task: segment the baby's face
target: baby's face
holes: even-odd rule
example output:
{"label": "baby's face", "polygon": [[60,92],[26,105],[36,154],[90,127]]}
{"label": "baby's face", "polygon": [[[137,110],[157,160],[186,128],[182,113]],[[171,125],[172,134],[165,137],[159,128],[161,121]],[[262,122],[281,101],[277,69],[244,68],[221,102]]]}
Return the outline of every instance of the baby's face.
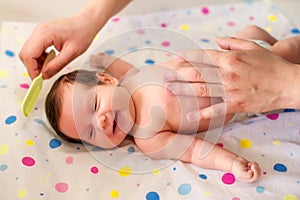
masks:
{"label": "baby's face", "polygon": [[112,101],[115,89],[118,88],[113,84],[107,84],[99,85],[89,88],[81,84],[67,84],[62,87],[62,103],[61,114],[58,122],[58,126],[61,132],[70,137],[75,139],[79,139],[93,145],[105,148],[112,148],[117,146],[125,139],[126,135],[118,126],[115,120],[117,113],[112,107]]}

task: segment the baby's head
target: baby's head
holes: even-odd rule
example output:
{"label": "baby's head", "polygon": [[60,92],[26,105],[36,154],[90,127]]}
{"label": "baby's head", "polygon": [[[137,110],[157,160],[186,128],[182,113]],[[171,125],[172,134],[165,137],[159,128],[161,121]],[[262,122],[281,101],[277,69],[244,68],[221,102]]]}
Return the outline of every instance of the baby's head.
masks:
{"label": "baby's head", "polygon": [[120,130],[116,130],[115,118],[116,112],[113,111],[111,105],[111,101],[114,90],[118,84],[118,81],[112,77],[95,71],[81,70],[77,70],[64,75],[63,75],[56,80],[47,96],[45,104],[45,109],[47,118],[50,124],[59,137],[67,141],[74,143],[81,143],[82,141],[105,148],[110,148],[118,145],[127,135]]}

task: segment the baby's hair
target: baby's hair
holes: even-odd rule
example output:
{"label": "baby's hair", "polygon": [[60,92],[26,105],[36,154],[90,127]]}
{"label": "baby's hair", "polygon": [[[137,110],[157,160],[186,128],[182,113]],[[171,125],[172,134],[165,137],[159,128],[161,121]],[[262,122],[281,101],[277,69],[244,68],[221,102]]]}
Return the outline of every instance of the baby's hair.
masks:
{"label": "baby's hair", "polygon": [[72,84],[79,83],[91,88],[97,85],[101,84],[101,82],[98,75],[96,71],[80,70],[76,70],[69,73],[65,74],[61,76],[55,81],[50,90],[46,98],[45,104],[45,108],[46,116],[51,126],[54,130],[58,136],[67,141],[73,143],[81,143],[83,142],[79,139],[75,139],[68,136],[59,130],[58,123],[61,112],[62,106],[62,88],[63,86],[67,86],[67,84]]}

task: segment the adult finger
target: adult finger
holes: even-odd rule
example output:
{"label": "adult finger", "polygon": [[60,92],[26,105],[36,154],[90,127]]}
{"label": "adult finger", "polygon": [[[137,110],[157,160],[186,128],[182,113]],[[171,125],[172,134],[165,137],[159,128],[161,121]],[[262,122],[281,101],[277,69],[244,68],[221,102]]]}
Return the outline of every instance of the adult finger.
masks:
{"label": "adult finger", "polygon": [[48,79],[50,78],[57,73],[62,69],[80,54],[73,49],[67,46],[63,48],[61,52],[42,69],[43,77],[44,79]]}
{"label": "adult finger", "polygon": [[167,83],[167,86],[170,91],[171,92],[176,95],[198,96],[205,97],[225,97],[225,90],[223,85],[221,84],[202,83],[196,82],[192,83],[182,82],[170,82],[172,83]]}
{"label": "adult finger", "polygon": [[255,42],[243,39],[236,38],[232,37],[226,38],[218,38],[217,36],[216,41],[220,48],[224,49],[225,50],[249,50],[257,48],[260,48]]}
{"label": "adult finger", "polygon": [[193,67],[183,67],[177,68],[174,70],[172,69],[165,71],[163,75],[164,81],[169,82],[175,81],[192,82],[196,82],[217,83],[221,83],[221,80],[218,69],[215,67],[208,66],[206,65],[192,64]]}
{"label": "adult finger", "polygon": [[220,102],[222,103],[215,104],[205,108],[198,110],[189,112],[186,117],[189,121],[194,122],[192,121],[207,120],[217,117],[232,113],[230,110],[227,110],[228,107],[230,107],[227,102]]}

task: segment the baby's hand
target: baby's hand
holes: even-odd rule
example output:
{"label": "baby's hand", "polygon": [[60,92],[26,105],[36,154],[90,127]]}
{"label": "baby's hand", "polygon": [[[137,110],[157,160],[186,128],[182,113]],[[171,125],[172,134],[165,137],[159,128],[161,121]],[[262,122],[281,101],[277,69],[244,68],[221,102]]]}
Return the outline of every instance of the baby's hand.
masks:
{"label": "baby's hand", "polygon": [[246,159],[239,157],[235,159],[232,166],[232,171],[235,176],[240,180],[244,182],[253,182],[257,180],[260,176],[261,172],[261,170],[259,166],[256,162],[251,162],[246,160]]}
{"label": "baby's hand", "polygon": [[100,68],[104,68],[104,69],[108,67],[108,65],[112,63],[115,59],[114,57],[103,53],[99,53],[98,55],[91,55],[90,60],[89,59],[90,66]]}

